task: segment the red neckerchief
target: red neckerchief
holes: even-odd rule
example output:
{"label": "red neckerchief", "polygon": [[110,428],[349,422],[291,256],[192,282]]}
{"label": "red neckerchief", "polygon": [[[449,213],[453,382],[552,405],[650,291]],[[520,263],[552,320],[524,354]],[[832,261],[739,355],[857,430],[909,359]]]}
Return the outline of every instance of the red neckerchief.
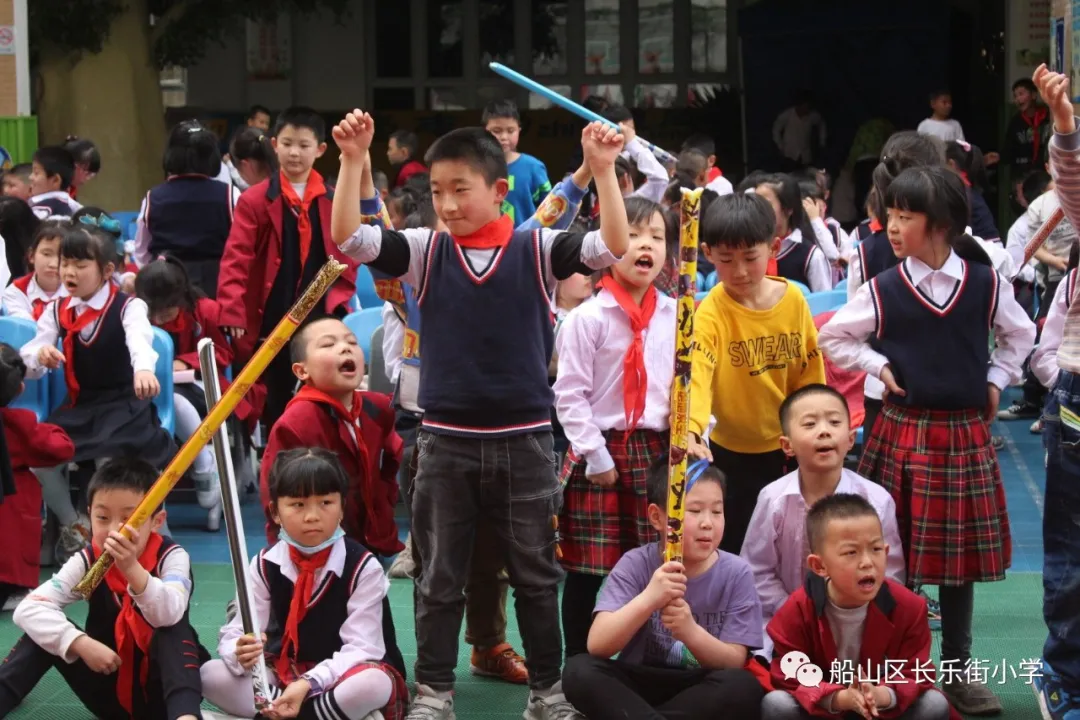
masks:
{"label": "red neckerchief", "polygon": [[61,328],[66,332],[63,342],[63,350],[65,358],[64,373],[71,405],[75,405],[79,392],[79,388],[74,369],[74,344],[81,330],[90,325],[99,318],[110,305],[117,291],[116,284],[109,282],[109,296],[101,309],[95,309],[86,304],[86,310],[76,317],[76,309],[69,306],[72,299],[69,295],[61,300],[58,314]]}
{"label": "red neckerchief", "polygon": [[646,407],[647,389],[647,373],[644,356],[644,332],[649,325],[657,306],[657,289],[651,284],[647,289],[640,306],[633,300],[628,291],[610,275],[600,280],[598,287],[605,289],[612,295],[629,320],[633,338],[624,356],[623,367],[623,395],[624,413],[628,431],[634,430],[641,421]]}
{"label": "red neckerchief", "polygon": [[453,236],[454,241],[462,247],[470,249],[493,249],[503,247],[508,243],[513,232],[513,221],[509,216],[504,214],[497,219],[483,226],[471,234],[463,236]]}
{"label": "red neckerchief", "polygon": [[326,195],[326,189],[321,175],[317,171],[312,170],[307,181],[303,199],[299,197],[289,180],[282,171],[280,175],[280,182],[282,194],[291,209],[296,215],[300,246],[300,270],[304,267],[309,254],[312,241],[312,228],[310,214],[311,205],[321,196]]}
{"label": "red neckerchief", "polygon": [[316,571],[325,565],[333,547],[326,548],[309,556],[303,554],[291,545],[287,545],[289,556],[297,570],[297,578],[295,582],[282,639],[281,651],[276,663],[277,674],[282,683],[290,683],[294,674],[292,670],[298,656],[299,645],[298,628],[304,617],[314,589]]}
{"label": "red neckerchief", "polygon": [[972,187],[972,185],[967,172],[962,171],[958,172],[966,187]]}
{"label": "red neckerchief", "polygon": [[[116,687],[118,701],[131,716],[135,657],[134,650],[137,646],[143,655],[140,665],[140,685],[145,693],[149,665],[148,654],[154,629],[135,608],[128,590],[128,580],[114,563],[105,576],[107,586],[121,601],[121,607],[114,625],[116,650],[121,660]],[[139,558],[139,565],[152,574],[157,563],[160,547],[163,541],[162,536],[152,532],[146,546]],[[95,541],[93,547],[96,557],[101,557],[102,549]]]}
{"label": "red neckerchief", "polygon": [[173,320],[166,323],[158,324],[159,327],[169,333],[178,334],[186,332],[192,327],[193,319],[189,311],[181,310]]}
{"label": "red neckerchief", "polygon": [[1044,107],[1036,106],[1032,117],[1029,118],[1026,113],[1022,112],[1020,114],[1022,118],[1033,130],[1033,141],[1032,162],[1037,163],[1039,158],[1039,154],[1041,139],[1041,135],[1038,128],[1048,116],[1048,109]]}
{"label": "red neckerchief", "polygon": [[876,233],[882,231],[884,228],[880,221],[876,218],[870,218],[869,228],[872,233]]}
{"label": "red neckerchief", "polygon": [[770,256],[767,263],[766,275],[776,277],[779,275],[777,259],[773,256]]}
{"label": "red neckerchief", "polygon": [[[34,276],[33,274],[29,274],[12,281],[12,284],[20,290],[29,300],[29,285]],[[39,319],[49,301],[36,298],[31,301],[32,309],[32,316],[35,321]]]}

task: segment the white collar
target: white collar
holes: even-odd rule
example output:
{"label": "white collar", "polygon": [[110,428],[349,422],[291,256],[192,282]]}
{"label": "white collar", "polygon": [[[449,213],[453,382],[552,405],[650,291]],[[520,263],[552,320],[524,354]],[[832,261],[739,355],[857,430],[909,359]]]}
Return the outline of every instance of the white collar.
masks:
{"label": "white collar", "polygon": [[913,284],[918,287],[923,280],[934,273],[941,273],[955,280],[960,281],[964,280],[964,263],[956,253],[950,250],[950,254],[940,269],[935,270],[916,258],[912,257],[906,258],[904,262]]}
{"label": "white collar", "polygon": [[[592,299],[602,307],[609,308],[620,308],[618,302],[610,291],[603,288]],[[676,301],[663,292],[657,289],[657,298],[656,311],[660,312],[676,305]]]}
{"label": "white collar", "polygon": [[32,275],[28,284],[26,294],[31,301],[38,300],[48,302],[52,300],[62,298],[67,296],[67,292],[63,283],[60,283],[57,290],[51,294],[42,289],[40,285],[36,282],[36,277]]}
{"label": "white collar", "polygon": [[68,306],[72,308],[77,308],[85,305],[94,310],[101,310],[108,301],[111,289],[111,282],[107,281],[90,299],[86,300],[73,296]]}
{"label": "white collar", "polygon": [[[280,568],[283,575],[291,580],[295,581],[298,576],[297,570],[290,557],[288,542],[279,541],[265,553],[264,558],[268,561],[277,564]],[[339,578],[343,576],[345,555],[345,538],[343,537],[335,541],[322,571],[335,573]]]}
{"label": "white collar", "polygon": [[[798,469],[776,481],[783,484],[778,495],[779,497],[801,495],[800,477]],[[834,493],[850,493],[854,492],[856,480],[859,476],[853,471],[844,468],[841,472],[841,476]]]}

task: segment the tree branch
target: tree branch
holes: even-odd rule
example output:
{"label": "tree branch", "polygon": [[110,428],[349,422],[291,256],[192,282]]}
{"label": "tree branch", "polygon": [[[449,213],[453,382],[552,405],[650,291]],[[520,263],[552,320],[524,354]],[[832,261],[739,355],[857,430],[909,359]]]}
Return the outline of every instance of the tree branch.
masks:
{"label": "tree branch", "polygon": [[183,17],[191,8],[199,3],[199,0],[175,0],[172,2],[168,3],[169,6],[162,15],[155,15],[151,38],[152,44],[156,44],[161,38],[177,20]]}

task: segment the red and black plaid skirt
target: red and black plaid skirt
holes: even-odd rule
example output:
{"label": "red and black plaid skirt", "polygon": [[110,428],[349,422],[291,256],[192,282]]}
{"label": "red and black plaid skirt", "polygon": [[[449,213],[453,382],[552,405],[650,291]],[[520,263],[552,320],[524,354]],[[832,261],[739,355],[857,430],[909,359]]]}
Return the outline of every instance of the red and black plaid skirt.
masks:
{"label": "red and black plaid skirt", "polygon": [[649,466],[668,448],[668,434],[649,430],[636,430],[632,432],[610,431],[604,433],[607,449],[612,457],[618,477],[615,486],[607,488],[594,485],[586,478],[586,459],[578,457],[572,450],[567,453],[560,475],[560,481],[565,488],[562,508],[559,515],[559,533],[562,564],[566,570],[586,574],[607,575],[625,552],[658,539],[658,535],[648,522],[647,477]]}
{"label": "red and black plaid skirt", "polygon": [[897,521],[906,559],[909,584],[957,585],[969,582],[1002,580],[1011,562],[1011,540],[1005,494],[989,428],[979,410],[939,411],[906,408],[886,402],[872,430],[859,466],[859,474],[879,483],[892,494],[896,507]]}
{"label": "red and black plaid skirt", "polygon": [[[322,692],[328,692],[346,679],[363,671],[371,669],[382,671],[392,679],[392,689],[390,698],[387,704],[380,710],[385,720],[404,720],[408,712],[410,697],[407,685],[401,674],[392,666],[386,663],[373,661],[359,663],[343,673],[331,687],[325,688]],[[289,683],[278,677],[276,670],[276,657],[267,656],[267,669],[270,682],[277,687],[270,689],[275,700]],[[311,669],[317,663],[299,663],[294,668],[296,678]]]}

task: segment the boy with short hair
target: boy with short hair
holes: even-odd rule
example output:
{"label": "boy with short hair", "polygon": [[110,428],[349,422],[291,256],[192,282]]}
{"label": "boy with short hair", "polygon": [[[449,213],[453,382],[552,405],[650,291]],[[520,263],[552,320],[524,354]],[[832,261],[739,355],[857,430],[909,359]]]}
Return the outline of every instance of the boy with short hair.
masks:
{"label": "boy with short hair", "polygon": [[553,399],[547,373],[553,346],[550,298],[558,280],[612,265],[628,246],[629,229],[613,167],[623,142],[616,130],[595,123],[584,129],[582,142],[604,207],[601,231],[581,234],[546,230],[514,232],[512,220],[500,211],[508,189],[506,160],[500,144],[483,128],[461,128],[441,137],[428,152],[434,208],[447,232],[424,230],[389,231],[363,224],[360,203],[365,156],[375,132],[371,116],[357,109],[334,128],[334,137],[343,156],[333,234],[346,254],[417,289],[423,330],[424,358],[420,373],[418,403],[425,410],[417,441],[417,471],[412,498],[413,547],[420,560],[416,581],[417,695],[409,720],[448,720],[454,718],[452,694],[465,587],[477,524],[483,517],[492,523],[504,550],[527,656],[531,692],[525,716],[528,720],[567,720],[580,717],[562,695],[555,515],[559,492],[550,422]]}
{"label": "boy with short hair", "polygon": [[[784,279],[765,276],[770,259],[780,242],[775,237],[775,217],[769,202],[761,195],[737,193],[718,198],[709,207],[701,223],[702,252],[715,267],[721,281],[700,304],[696,313],[689,428],[691,433],[689,452],[696,457],[710,458],[731,480],[726,497],[726,531],[721,548],[734,554],[740,551],[759,493],[767,484],[789,472],[790,459],[780,447],[779,407],[786,397],[804,385],[825,383],[824,362],[817,345],[817,332],[807,302],[798,288]],[[709,437],[703,437],[712,415],[718,420]]]}
{"label": "boy with short hair", "polygon": [[483,127],[497,139],[503,150],[508,169],[509,191],[503,205],[503,212],[509,216],[516,226],[532,216],[552,187],[544,163],[531,155],[518,152],[518,144],[521,127],[518,108],[512,100],[505,99],[490,102],[485,106],[482,116]]}
{"label": "boy with short hair", "polygon": [[400,129],[393,132],[389,137],[388,142],[387,157],[396,172],[394,187],[402,187],[410,177],[417,174],[427,172],[427,168],[415,158],[419,150],[419,140],[415,133],[407,129]]}
{"label": "boy with short hair", "polygon": [[[703,720],[716,717],[719,707],[727,717],[757,718],[763,687],[744,667],[750,650],[760,646],[761,611],[749,565],[737,556],[718,549],[724,530],[724,476],[701,461],[687,472],[682,562],[663,562],[664,544],[654,542],[628,551],[616,564],[596,601],[594,619],[588,637],[588,653],[569,657],[563,675],[567,698],[591,720],[615,720],[661,716]],[[649,522],[663,538],[667,533],[668,459],[666,454],[650,467],[647,484]]]}
{"label": "boy with short hair", "polygon": [[32,171],[32,163],[20,163],[5,172],[3,176],[2,192],[3,196],[12,197],[16,197],[23,200],[28,203],[32,195],[30,187],[30,178]]}
{"label": "boy with short hair", "polygon": [[[157,479],[157,470],[141,459],[123,456],[103,464],[95,473],[87,489],[93,536],[92,545],[72,556],[54,576],[31,593],[16,609],[13,622],[25,632],[0,666],[0,717],[12,711],[32,690],[50,668],[56,668],[89,711],[101,718],[131,717],[166,720],[199,718],[202,697],[199,667],[208,657],[187,617],[193,585],[189,555],[174,541],[159,534],[167,515],[161,507],[137,530],[124,524]],[[103,551],[113,556],[114,564],[90,597],[84,632],[64,614],[64,608],[83,599],[73,590]],[[120,533],[126,526],[133,540]]]}
{"label": "boy with short hair", "polygon": [[[775,645],[771,668],[774,691],[766,695],[761,707],[762,716],[774,720],[792,720],[855,713],[863,717],[900,718],[904,720],[960,720],[944,695],[934,688],[934,669],[930,658],[931,638],[925,601],[898,582],[884,577],[888,549],[877,510],[860,495],[840,493],[826,496],[814,504],[806,518],[806,532],[810,543],[809,569],[805,582],[783,605],[766,628]],[[809,665],[812,672],[799,671]]]}
{"label": "boy with short hair", "polygon": [[[232,337],[238,361],[249,359],[256,346],[269,335],[331,256],[348,267],[326,294],[321,307],[326,314],[344,317],[355,293],[356,263],[343,256],[330,236],[332,193],[312,165],[326,150],[324,121],[313,109],[292,106],[277,117],[272,140],[281,171],[245,191],[237,202],[218,277],[217,301],[221,307],[219,323]],[[273,426],[291,397],[296,382],[288,356],[282,352],[270,363],[261,379],[268,391],[263,417],[265,429]]]}
{"label": "boy with short hair", "polygon": [[70,217],[83,206],[70,196],[69,192],[75,172],[75,161],[73,155],[62,146],[46,146],[39,149],[33,153],[29,182],[30,196],[29,203],[38,217],[44,219],[53,216]]}
{"label": "boy with short hair", "polygon": [[[849,410],[845,397],[832,387],[821,384],[810,384],[791,393],[780,406],[781,448],[798,462],[798,469],[766,486],[760,493],[749,525],[756,531],[747,534],[740,553],[752,569],[762,608],[764,628],[788,598],[803,584],[809,547],[805,520],[809,509],[820,499],[836,493],[856,494],[871,503],[880,518],[888,548],[887,575],[898,583],[904,583],[905,567],[892,496],[884,488],[844,468],[844,460],[854,444],[855,432],[850,426]],[[771,660],[772,643],[766,632],[763,639],[763,656]]]}
{"label": "boy with short hair", "polygon": [[920,122],[917,129],[918,133],[935,136],[946,143],[960,141],[965,142],[963,130],[959,122],[951,118],[952,104],[951,93],[946,89],[941,89],[931,93],[929,103],[932,110],[932,116]]}
{"label": "boy with short hair", "polygon": [[249,110],[245,125],[267,132],[270,128],[271,114],[269,109],[264,106],[259,104],[254,104]]}

